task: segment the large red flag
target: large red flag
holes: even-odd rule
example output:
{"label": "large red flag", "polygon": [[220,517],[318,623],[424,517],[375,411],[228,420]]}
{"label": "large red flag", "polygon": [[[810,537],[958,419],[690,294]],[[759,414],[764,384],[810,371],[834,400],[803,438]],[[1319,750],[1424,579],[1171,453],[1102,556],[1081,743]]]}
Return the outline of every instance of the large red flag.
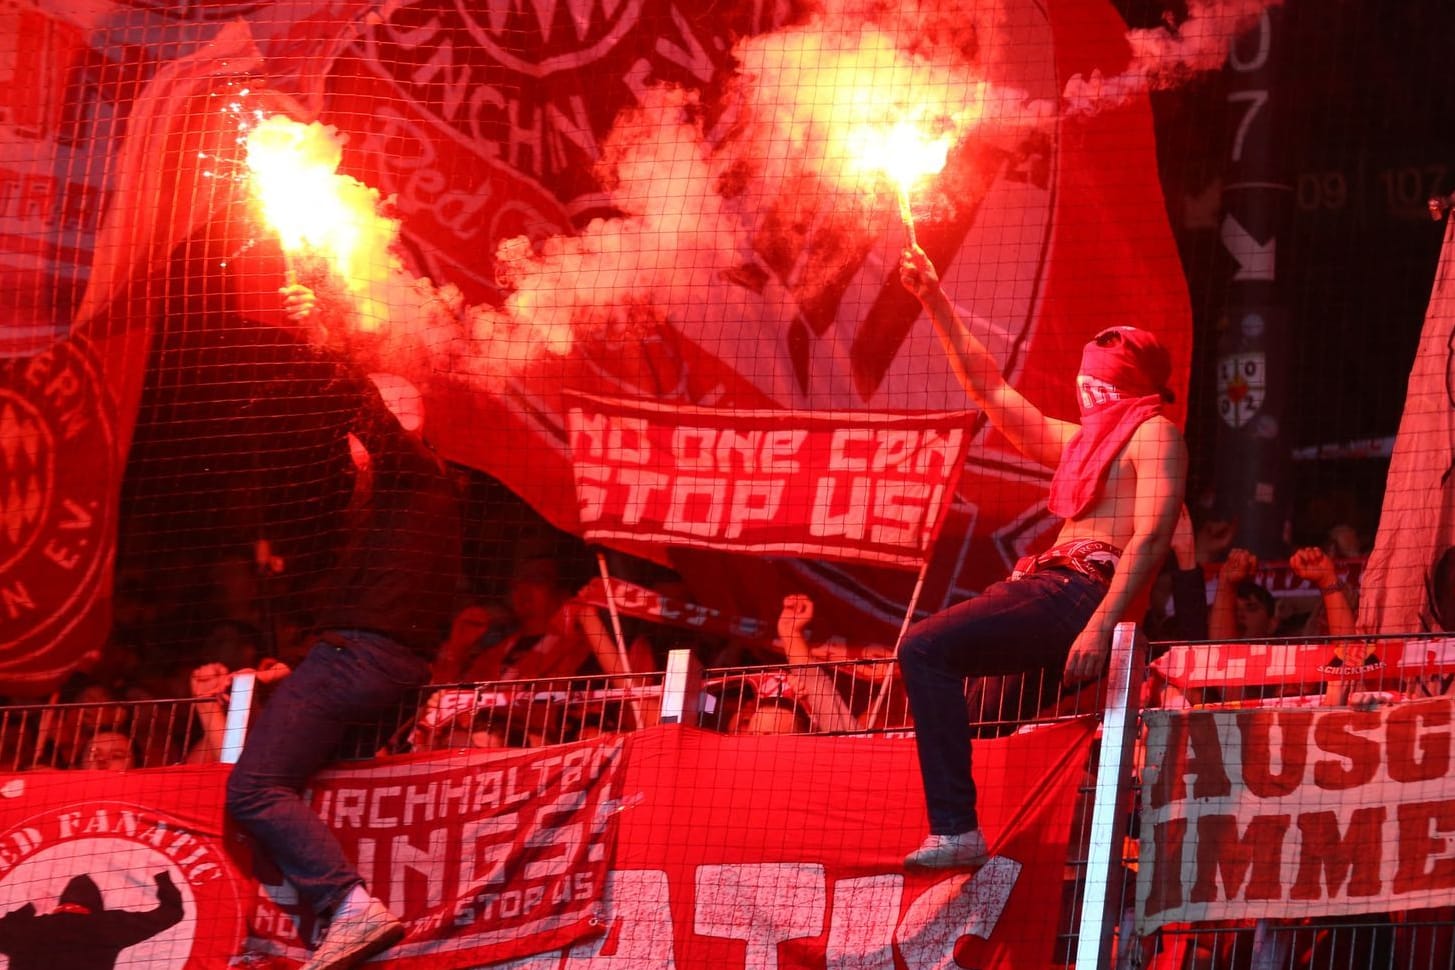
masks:
{"label": "large red flag", "polygon": [[[477,328],[455,345],[427,391],[435,438],[450,457],[498,476],[557,526],[581,533],[566,419],[569,391],[723,410],[954,410],[968,405],[928,322],[898,282],[896,263],[904,232],[892,202],[865,206],[831,188],[823,171],[780,158],[812,151],[815,124],[830,136],[836,120],[774,110],[790,86],[854,82],[866,70],[887,91],[922,67],[935,95],[977,97],[935,74],[933,31],[977,38],[943,60],[986,85],[1001,100],[978,106],[999,122],[970,130],[937,180],[914,197],[919,235],[960,309],[993,349],[1013,383],[1053,416],[1074,417],[1072,382],[1084,341],[1108,324],[1134,323],[1157,331],[1172,350],[1180,393],[1190,357],[1190,322],[1184,283],[1158,184],[1150,113],[1144,95],[1084,100],[1063,111],[1062,93],[1136,71],[1126,26],[1102,0],[1062,0],[1047,6],[1011,3],[993,25],[950,3],[921,32],[890,17],[881,35],[832,18],[755,23],[731,3],[688,23],[647,3],[633,7],[634,22],[593,22],[570,52],[565,38],[470,23],[430,35],[480,45],[437,76],[505,78],[487,98],[419,83],[384,55],[402,53],[398,34],[370,33],[330,106],[364,130],[363,178],[396,195],[406,235],[428,270],[558,335],[562,319],[574,325],[568,351],[518,355]],[[1025,461],[980,421],[970,421],[970,455],[947,516],[920,605],[934,609],[1001,576],[1020,554],[1046,540],[1056,524],[1044,506],[1050,471]],[[739,615],[773,615],[786,590],[814,593],[824,628],[887,639],[898,625],[914,581],[910,574],[805,559],[751,559],[714,552],[672,550],[670,556],[702,602]],[[533,255],[488,259],[500,237],[522,229],[536,242]],[[616,166],[609,195],[579,173],[599,153]],[[464,181],[451,161],[472,153],[490,181]],[[685,85],[700,93],[679,100],[649,93],[652,79]],[[494,290],[502,266],[509,286]]]}
{"label": "large red flag", "polygon": [[[832,3],[819,10],[738,0],[687,14],[673,1],[482,6],[435,0],[378,7],[298,0],[284,23],[275,4],[186,20],[139,12],[124,36],[156,58],[183,51],[132,106],[123,155],[110,160],[117,194],[107,210],[131,217],[94,271],[81,318],[100,319],[157,273],[157,262],[208,202],[194,158],[133,147],[187,148],[182,119],[198,117],[189,98],[247,68],[272,77],[346,137],[343,168],[390,199],[404,236],[387,265],[447,312],[419,331],[398,327],[387,363],[424,389],[431,436],[448,458],[490,472],[561,529],[582,532],[566,425],[569,392],[719,410],[897,413],[962,410],[968,403],[929,325],[896,277],[905,227],[888,183],[851,172],[852,129],[868,106],[876,123],[898,114],[957,136],[942,174],[913,187],[911,213],[952,297],[1016,386],[1053,416],[1075,415],[1071,381],[1084,340],[1106,325],[1131,322],[1155,329],[1172,349],[1180,392],[1190,352],[1185,286],[1160,195],[1145,84],[1144,52],[1107,0],[941,4],[865,17]],[[1050,470],[1029,465],[975,417],[965,424],[970,448],[919,603],[930,610],[985,585],[1055,526],[1044,505]],[[769,559],[653,545],[644,550],[681,569],[697,601],[735,615],[773,615],[786,589],[813,593],[824,631],[887,638],[897,628],[914,581],[910,573],[806,558]],[[129,414],[136,374],[106,378],[120,415]],[[113,447],[124,452],[128,420],[120,420]],[[257,37],[275,62],[247,50]]]}
{"label": "large red flag", "polygon": [[[66,277],[86,279],[86,287],[69,324],[66,304],[54,299],[45,308],[48,324],[23,329],[32,339],[0,361],[0,560],[0,692],[21,696],[44,695],[103,647],[111,625],[111,588],[122,473],[141,388],[151,322],[158,308],[159,278],[175,246],[234,198],[222,161],[236,154],[237,116],[225,107],[244,84],[237,83],[261,65],[246,24],[233,21],[188,56],[163,63],[127,107],[125,133],[106,167],[110,198],[89,252],[71,251],[61,260],[52,249],[34,248],[27,272],[34,288],[55,294]],[[61,239],[63,226],[54,226],[49,235]]]}

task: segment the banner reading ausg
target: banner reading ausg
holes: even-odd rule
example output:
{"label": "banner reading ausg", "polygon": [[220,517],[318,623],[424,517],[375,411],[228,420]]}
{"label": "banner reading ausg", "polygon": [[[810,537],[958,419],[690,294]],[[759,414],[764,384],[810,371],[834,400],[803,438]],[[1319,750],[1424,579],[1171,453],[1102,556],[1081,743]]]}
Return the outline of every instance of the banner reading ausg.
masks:
{"label": "banner reading ausg", "polygon": [[592,541],[656,542],[750,553],[856,560],[914,568],[925,558],[966,455],[970,415],[966,412],[895,414],[721,410],[569,394],[568,433],[583,537]]}
{"label": "banner reading ausg", "polygon": [[1365,710],[1346,708],[1148,711],[1137,894],[1138,930],[1145,934],[1171,922],[1336,916],[1447,905],[1455,891],[1455,861],[1449,836],[1455,831],[1455,699],[1444,697]]}

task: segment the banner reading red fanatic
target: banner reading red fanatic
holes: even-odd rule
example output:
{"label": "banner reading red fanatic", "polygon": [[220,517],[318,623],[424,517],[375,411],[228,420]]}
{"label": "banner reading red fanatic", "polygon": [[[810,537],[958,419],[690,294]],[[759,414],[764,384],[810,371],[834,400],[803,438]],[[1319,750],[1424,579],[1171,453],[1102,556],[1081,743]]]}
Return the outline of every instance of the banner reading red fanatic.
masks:
{"label": "banner reading red fanatic", "polygon": [[1350,709],[1149,712],[1137,895],[1138,932],[1148,933],[1167,923],[1263,918],[1290,919],[1448,906],[1455,884],[1446,835],[1455,825],[1450,727],[1455,718],[1455,699],[1440,698],[1364,711]]}
{"label": "banner reading red fanatic", "polygon": [[0,951],[13,967],[75,967],[147,966],[175,970],[218,970],[240,951],[244,934],[244,899],[251,886],[232,857],[235,847],[224,840],[223,801],[227,770],[220,765],[139,772],[37,771],[3,776],[4,797],[0,799]]}
{"label": "banner reading red fanatic", "polygon": [[969,419],[965,412],[908,415],[725,410],[614,400],[572,394],[567,418],[582,535],[591,540],[691,546],[749,553],[867,561],[912,568],[923,562],[964,459]]}

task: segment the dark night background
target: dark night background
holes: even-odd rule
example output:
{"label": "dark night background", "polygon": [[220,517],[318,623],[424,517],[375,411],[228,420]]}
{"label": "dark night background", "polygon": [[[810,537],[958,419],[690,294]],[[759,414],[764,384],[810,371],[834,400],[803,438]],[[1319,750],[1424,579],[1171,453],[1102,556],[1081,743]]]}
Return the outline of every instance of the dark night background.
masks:
{"label": "dark night background", "polygon": [[[1449,92],[1451,41],[1455,36],[1455,3],[1443,0],[1291,0],[1276,9],[1270,105],[1276,119],[1270,148],[1287,188],[1273,299],[1286,311],[1283,445],[1295,449],[1395,434],[1402,412],[1406,382],[1421,329],[1445,226],[1430,218],[1426,200],[1455,191],[1455,99]],[[1247,457],[1220,440],[1214,365],[1227,317],[1228,280],[1234,266],[1218,238],[1230,135],[1242,113],[1227,101],[1232,80],[1226,70],[1153,97],[1164,192],[1191,289],[1196,337],[1188,429],[1195,485],[1213,485],[1218,464]],[[1276,473],[1285,485],[1294,543],[1317,542],[1336,521],[1350,522],[1372,541],[1388,465],[1387,459],[1326,459],[1294,462]],[[1153,27],[1168,13],[1179,19],[1187,9],[1147,0],[1119,0],[1118,6],[1133,27]]]}

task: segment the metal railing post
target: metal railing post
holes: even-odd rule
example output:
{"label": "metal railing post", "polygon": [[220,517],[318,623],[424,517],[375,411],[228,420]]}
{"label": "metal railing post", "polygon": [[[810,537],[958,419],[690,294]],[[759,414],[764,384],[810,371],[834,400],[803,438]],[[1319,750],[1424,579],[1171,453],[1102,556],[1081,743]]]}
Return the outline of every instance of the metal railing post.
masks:
{"label": "metal railing post", "polygon": [[701,691],[702,668],[700,662],[690,650],[678,649],[669,652],[662,689],[660,724],[678,723],[691,726],[697,726]]}
{"label": "metal railing post", "polygon": [[240,756],[247,734],[256,681],[255,675],[250,672],[240,672],[232,676],[230,694],[221,747],[220,762],[226,764],[235,764]]}
{"label": "metal railing post", "polygon": [[1132,804],[1131,793],[1134,751],[1139,727],[1140,693],[1146,660],[1145,640],[1134,623],[1122,622],[1114,630],[1108,666],[1108,681],[1097,765],[1087,865],[1077,946],[1076,970],[1111,970],[1112,938],[1120,917],[1123,878],[1122,855]]}

